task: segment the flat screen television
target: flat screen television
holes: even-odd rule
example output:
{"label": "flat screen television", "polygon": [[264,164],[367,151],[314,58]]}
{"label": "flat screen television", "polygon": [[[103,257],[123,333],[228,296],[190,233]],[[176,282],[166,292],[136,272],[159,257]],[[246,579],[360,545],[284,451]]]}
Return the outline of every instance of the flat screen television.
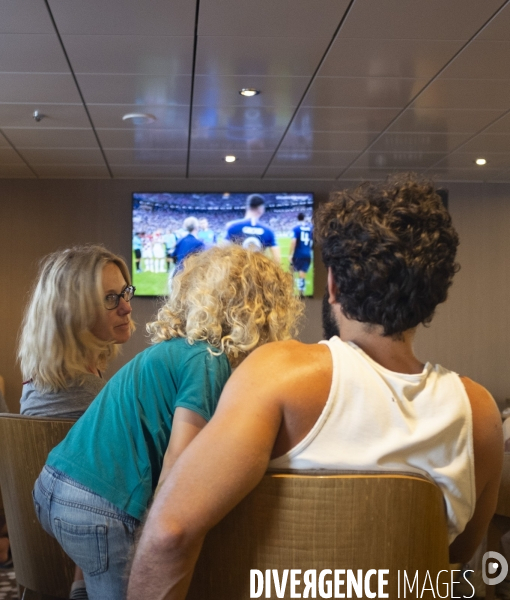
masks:
{"label": "flat screen television", "polygon": [[[133,193],[132,212],[132,273],[137,296],[165,296],[170,289],[175,266],[177,243],[190,234],[203,243],[200,248],[237,242],[254,251],[262,251],[277,259],[279,255],[283,268],[295,273],[296,292],[306,296],[313,296],[314,269],[312,243],[313,233],[312,229],[313,193],[253,193],[147,193]],[[289,252],[294,247],[294,266],[289,263]],[[191,234],[190,227],[195,227]],[[310,260],[305,260],[308,253]]]}

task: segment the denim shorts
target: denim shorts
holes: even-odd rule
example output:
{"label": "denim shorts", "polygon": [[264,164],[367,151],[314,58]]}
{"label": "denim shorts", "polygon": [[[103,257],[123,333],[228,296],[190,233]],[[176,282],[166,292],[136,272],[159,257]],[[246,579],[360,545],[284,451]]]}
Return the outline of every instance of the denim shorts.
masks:
{"label": "denim shorts", "polygon": [[56,539],[75,564],[83,570],[89,600],[125,600],[128,576],[127,570],[134,544],[135,532],[140,522],[105,499],[61,472],[46,465],[35,483],[33,496],[36,513],[43,528]]}

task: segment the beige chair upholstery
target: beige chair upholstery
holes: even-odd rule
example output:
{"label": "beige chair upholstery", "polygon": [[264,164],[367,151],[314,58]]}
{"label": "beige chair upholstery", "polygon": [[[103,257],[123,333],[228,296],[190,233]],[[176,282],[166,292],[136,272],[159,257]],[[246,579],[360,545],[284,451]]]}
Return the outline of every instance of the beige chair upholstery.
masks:
{"label": "beige chair upholstery", "polygon": [[36,417],[29,417],[11,414],[0,414],[0,485],[2,492],[17,582],[22,586],[43,595],[41,598],[67,598],[74,573],[74,566],[55,540],[42,529],[36,517],[31,494],[35,481],[45,463],[49,451],[63,439],[73,424],[73,420]]}
{"label": "beige chair upholstery", "polygon": [[[322,569],[363,569],[364,574],[370,569],[389,569],[389,585],[383,589],[392,598],[398,598],[398,570],[414,575],[416,569],[424,575],[428,569],[435,583],[436,572],[449,569],[447,529],[443,498],[439,488],[433,483],[421,477],[402,475],[339,474],[333,475],[267,474],[254,491],[250,494],[206,536],[187,598],[191,600],[217,599],[226,600],[242,600],[250,598],[249,579],[251,569],[277,569],[281,577],[283,569],[317,570],[317,577]],[[442,573],[440,581],[448,581],[450,573]],[[422,598],[434,598],[431,591],[423,593]],[[288,584],[285,598],[291,598]],[[271,598],[277,597],[273,586]]]}
{"label": "beige chair upholstery", "polygon": [[[487,551],[492,551],[501,552],[500,541],[502,535],[510,531],[510,453],[505,453],[504,458],[503,469],[498,498],[495,514],[490,523],[487,536]],[[486,588],[485,600],[493,600],[495,596],[495,586],[489,584]]]}

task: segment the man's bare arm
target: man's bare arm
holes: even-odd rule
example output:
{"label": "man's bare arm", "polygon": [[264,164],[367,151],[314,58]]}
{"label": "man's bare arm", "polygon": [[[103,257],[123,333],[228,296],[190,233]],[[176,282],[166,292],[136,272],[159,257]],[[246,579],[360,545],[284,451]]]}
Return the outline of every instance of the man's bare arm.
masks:
{"label": "man's bare arm", "polygon": [[461,378],[466,389],[472,407],[474,452],[475,458],[475,475],[477,502],[474,514],[464,530],[454,541],[450,546],[450,563],[460,562],[465,563],[471,558],[481,541],[495,510],[497,502],[503,459],[503,440],[501,418],[495,402],[485,388],[467,378]]}

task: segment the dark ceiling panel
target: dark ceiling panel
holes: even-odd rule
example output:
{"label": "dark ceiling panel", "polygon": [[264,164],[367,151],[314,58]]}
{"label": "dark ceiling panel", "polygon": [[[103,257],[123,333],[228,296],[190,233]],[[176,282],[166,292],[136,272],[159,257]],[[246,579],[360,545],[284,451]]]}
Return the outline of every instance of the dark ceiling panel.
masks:
{"label": "dark ceiling panel", "polygon": [[[90,129],[90,125],[84,108],[81,103],[71,104],[48,104],[39,102],[34,104],[24,103],[4,103],[0,102],[0,128],[7,132],[12,128],[22,128],[28,131],[34,130],[37,131],[48,128],[53,129],[68,129],[72,130],[78,128]],[[38,122],[34,121],[33,114],[36,109],[45,117]]]}
{"label": "dark ceiling panel", "polygon": [[378,77],[361,77],[357,78],[345,77],[317,77],[314,81],[303,102],[303,106],[368,107],[395,108],[404,107],[417,95],[428,81],[421,79]]}
{"label": "dark ceiling panel", "polygon": [[86,103],[105,104],[158,105],[188,105],[190,96],[191,82],[191,76],[173,76],[169,77],[145,73],[132,75],[120,74],[78,74],[77,79]]}
{"label": "dark ceiling panel", "polygon": [[366,132],[379,132],[387,126],[399,113],[399,108],[393,108],[337,107],[321,106],[317,107],[306,106],[299,109],[291,127],[297,132],[301,131],[306,136],[312,131]]}
{"label": "dark ceiling panel", "polygon": [[77,73],[149,74],[170,77],[177,75],[191,75],[194,38],[190,36],[135,36],[117,35],[113,36],[105,35],[72,35],[63,37],[63,41],[73,69]]}
{"label": "dark ceiling panel", "polygon": [[279,107],[269,106],[249,106],[250,102],[246,102],[246,106],[222,106],[218,107],[208,106],[194,106],[192,128],[193,134],[202,135],[207,135],[209,130],[216,129],[228,129],[233,139],[241,140],[244,135],[251,137],[253,130],[282,131],[287,127],[294,112],[294,106],[288,105]]}
{"label": "dark ceiling panel", "polygon": [[69,73],[69,68],[57,36],[53,33],[51,34],[0,34],[0,72],[34,73],[38,72],[53,73]]}
{"label": "dark ceiling panel", "polygon": [[431,83],[429,87],[420,94],[412,105],[418,108],[441,108],[486,110],[491,109],[504,111],[510,108],[510,79],[487,80],[471,79],[444,79],[440,78]]}
{"label": "dark ceiling panel", "polygon": [[404,0],[356,0],[342,29],[342,37],[372,39],[417,39],[440,40],[467,40],[504,4],[506,0],[447,0],[429,0],[425,2]]}
{"label": "dark ceiling panel", "polygon": [[59,31],[61,35],[74,34],[97,35],[149,35],[188,36],[193,35],[196,3],[192,0],[145,0],[141,2],[137,0],[88,0],[84,2],[80,0],[49,0],[49,4]]}
{"label": "dark ceiling panel", "polygon": [[[140,103],[138,104],[88,104],[88,108],[93,123],[96,128],[130,129],[134,128],[138,130],[153,129],[187,129],[188,124],[189,110],[189,106],[183,106],[147,105]],[[147,114],[155,117],[155,121],[137,121],[135,126],[132,120],[123,120],[123,116],[131,113],[138,113]]]}
{"label": "dark ceiling panel", "polygon": [[502,111],[498,110],[489,110],[431,108],[422,108],[412,107],[403,112],[392,124],[388,129],[389,132],[420,132],[443,133],[467,133],[472,134],[482,129],[500,117]]}
{"label": "dark ceiling panel", "polygon": [[229,153],[236,151],[264,151],[273,152],[276,148],[281,139],[282,131],[270,129],[252,128],[248,130],[244,129],[236,133],[236,129],[230,128],[224,129],[204,128],[193,130],[191,138],[191,150],[223,150]]}
{"label": "dark ceiling panel", "polygon": [[45,3],[40,0],[0,0],[0,33],[19,34],[23,33],[28,34],[39,34],[48,33],[53,34],[54,30],[51,19],[46,8]]}
{"label": "dark ceiling panel", "polygon": [[4,73],[0,73],[0,103],[63,103],[67,104],[76,103],[80,103],[80,98],[73,79],[70,74],[49,73]]}
{"label": "dark ceiling panel", "polygon": [[[0,177],[108,177],[235,178],[343,179],[382,176],[391,170],[412,168],[452,179],[506,181],[510,172],[510,77],[507,66],[510,59],[510,3],[499,0],[385,0],[233,0],[108,0],[0,0]],[[480,153],[487,153],[487,169],[474,168],[473,159]],[[250,99],[238,95],[242,87],[254,87],[262,93]],[[145,113],[152,116],[144,121],[122,120],[126,113]],[[230,165],[223,160],[226,153],[235,153],[239,160]],[[32,118],[36,109],[43,119]]]}
{"label": "dark ceiling panel", "polygon": [[132,129],[96,129],[100,141],[102,146],[105,150],[109,148],[124,149],[130,148],[160,150],[177,149],[186,150],[188,146],[188,129],[155,129],[148,127],[141,127]]}
{"label": "dark ceiling panel", "polygon": [[196,75],[224,76],[239,75],[249,77],[280,76],[284,77],[297,76],[305,76],[309,77],[313,74],[329,43],[329,38],[303,38],[227,36],[200,36],[198,40],[197,51]]}
{"label": "dark ceiling panel", "polygon": [[[194,105],[215,108],[226,106],[258,107],[269,106],[297,106],[309,82],[309,77],[255,76],[210,76],[196,75],[194,86]],[[261,94],[250,98],[245,98],[239,94],[240,89],[250,87],[261,90]]]}
{"label": "dark ceiling panel", "polygon": [[320,8],[315,0],[259,0],[255,1],[239,0],[202,0],[200,4],[199,35],[230,36],[287,37],[296,37],[307,38],[311,37],[330,38],[341,20],[349,4],[349,0],[320,0]]}
{"label": "dark ceiling panel", "polygon": [[342,37],[342,29],[339,36],[332,46],[318,74],[322,76],[347,77],[396,77],[417,79],[422,78],[429,80],[442,68],[461,47],[462,42],[445,40],[401,39],[376,39],[370,40],[358,38],[348,38]]}

